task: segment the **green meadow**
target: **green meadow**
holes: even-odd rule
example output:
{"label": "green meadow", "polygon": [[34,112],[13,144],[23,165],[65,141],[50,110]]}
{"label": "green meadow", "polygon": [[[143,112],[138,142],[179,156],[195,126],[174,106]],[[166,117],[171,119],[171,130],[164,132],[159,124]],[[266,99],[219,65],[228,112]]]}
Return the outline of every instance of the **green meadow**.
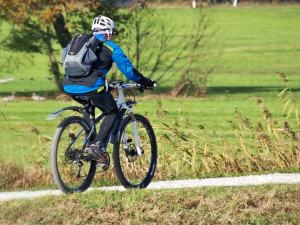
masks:
{"label": "green meadow", "polygon": [[[289,76],[291,87],[298,91],[299,85],[299,52],[300,48],[299,37],[299,6],[251,6],[235,8],[228,6],[219,6],[201,10],[210,19],[211,23],[209,30],[216,32],[214,36],[215,43],[210,50],[220,52],[221,56],[214,68],[214,72],[209,80],[209,96],[214,95],[222,95],[231,94],[240,97],[238,94],[268,95],[280,90],[280,80],[277,79],[276,72],[281,72],[285,73]],[[15,91],[17,95],[26,95],[30,96],[34,92],[46,95],[55,91],[55,86],[54,81],[46,78],[52,78],[48,71],[48,56],[35,53],[34,54],[16,53],[11,60],[4,61],[5,57],[1,57],[0,62],[2,66],[2,70],[0,74],[0,78],[11,77],[15,79],[13,82],[1,84],[0,95],[3,96]],[[173,41],[181,38],[192,31],[199,12],[192,9],[160,9],[156,11],[164,23],[173,29]],[[178,80],[180,75],[176,69],[181,68],[185,66],[185,62],[181,61],[169,75],[173,77],[169,82],[161,84],[158,89],[168,88],[173,87]],[[7,24],[2,23],[1,34],[5,37],[10,28]],[[60,49],[57,47],[57,59],[60,60]],[[0,50],[3,56],[11,54],[6,51]],[[175,53],[180,50],[175,46],[171,51]],[[191,39],[186,39],[185,42],[191,42]]]}
{"label": "green meadow", "polygon": [[[203,9],[203,13],[207,15],[212,24],[208,29],[214,33],[214,44],[209,50],[221,54],[214,66],[214,70],[208,80],[208,88],[206,96],[201,98],[184,97],[180,98],[171,98],[164,90],[171,90],[176,84],[180,77],[180,69],[187,65],[181,61],[166,75],[171,77],[170,81],[159,84],[157,90],[152,93],[147,93],[145,97],[138,95],[137,113],[147,115],[156,128],[157,135],[164,133],[162,123],[166,122],[171,124],[171,118],[178,118],[186,135],[193,141],[193,134],[201,136],[203,144],[208,137],[210,143],[240,143],[235,130],[230,127],[230,122],[236,119],[236,108],[255,125],[259,122],[263,122],[263,112],[254,97],[261,99],[272,114],[272,118],[277,118],[282,124],[290,106],[283,113],[284,103],[279,103],[277,96],[285,87],[279,76],[278,71],[286,74],[297,106],[300,96],[300,23],[300,6],[249,6],[233,8],[229,6],[218,6]],[[9,159],[26,168],[31,167],[34,162],[43,162],[45,168],[49,168],[48,161],[51,139],[60,119],[47,122],[46,117],[52,112],[60,108],[76,104],[72,102],[55,99],[56,88],[48,67],[48,57],[44,54],[36,54],[16,53],[10,60],[4,61],[5,57],[0,58],[0,64],[3,68],[0,74],[0,78],[12,77],[13,81],[0,84],[0,96],[6,96],[15,91],[18,98],[14,101],[0,103],[0,138],[1,158]],[[174,33],[175,39],[181,39],[193,29],[194,21],[199,14],[197,10],[176,8],[174,9],[158,9],[157,12],[167,25],[175,29]],[[294,109],[290,115],[289,123],[295,133],[300,134]],[[40,102],[34,102],[29,98],[33,92],[45,96],[48,100]],[[10,28],[7,24],[2,23],[1,32],[5,35]],[[161,117],[156,115],[158,110],[167,110],[167,117]],[[162,155],[166,148],[172,155],[172,147],[162,145],[160,150]],[[9,55],[9,51],[1,50],[3,56]],[[175,53],[180,50],[175,46],[171,51]],[[60,59],[60,52],[57,48],[57,59]],[[194,178],[203,174],[193,173]],[[211,151],[221,152],[217,147]],[[68,116],[70,111],[63,115]],[[188,120],[188,124],[183,122]]]}

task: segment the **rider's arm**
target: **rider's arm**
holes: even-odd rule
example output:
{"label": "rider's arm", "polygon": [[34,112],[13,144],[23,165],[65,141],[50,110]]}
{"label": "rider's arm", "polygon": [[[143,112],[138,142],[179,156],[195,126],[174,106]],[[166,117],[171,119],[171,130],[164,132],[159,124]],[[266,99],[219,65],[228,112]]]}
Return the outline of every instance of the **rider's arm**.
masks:
{"label": "rider's arm", "polygon": [[112,58],[115,63],[120,71],[124,74],[127,79],[134,81],[138,83],[144,84],[148,83],[148,81],[149,79],[144,77],[139,71],[134,68],[132,64],[119,46],[112,42],[105,42],[107,43],[104,43],[109,45],[113,48],[112,57]]}

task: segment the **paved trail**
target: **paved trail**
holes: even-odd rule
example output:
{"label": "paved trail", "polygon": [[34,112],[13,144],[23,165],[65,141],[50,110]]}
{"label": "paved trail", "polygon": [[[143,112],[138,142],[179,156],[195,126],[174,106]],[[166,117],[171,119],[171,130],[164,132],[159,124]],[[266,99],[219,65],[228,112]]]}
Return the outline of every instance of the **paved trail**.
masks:
{"label": "paved trail", "polygon": [[[274,173],[276,174],[260,175],[254,175],[235,177],[214,178],[196,179],[183,180],[165,181],[152,182],[146,189],[166,189],[189,188],[201,187],[218,186],[246,186],[251,185],[274,184],[294,184],[298,183],[300,186],[300,173],[284,174]],[[43,196],[50,195],[59,195],[64,194],[58,190],[41,190],[39,191],[32,191],[10,192],[0,192],[0,201],[6,201],[14,199],[30,199]],[[87,190],[113,190],[124,191],[125,189],[121,186],[113,186],[111,187],[91,188]]]}

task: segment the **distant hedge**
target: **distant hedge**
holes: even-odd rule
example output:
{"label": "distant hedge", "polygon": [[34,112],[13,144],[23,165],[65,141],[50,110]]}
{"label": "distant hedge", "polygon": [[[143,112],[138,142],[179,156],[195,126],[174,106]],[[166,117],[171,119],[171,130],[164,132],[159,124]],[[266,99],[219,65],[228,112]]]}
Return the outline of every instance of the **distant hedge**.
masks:
{"label": "distant hedge", "polygon": [[[300,3],[300,0],[238,0],[238,3],[247,3],[245,2],[252,3]],[[177,2],[175,3],[187,2],[191,2],[191,0],[154,0],[144,0],[144,2],[148,2],[165,3],[172,3]],[[231,3],[234,1],[232,0],[196,0],[197,3],[201,2],[205,2],[214,4],[225,3]]]}

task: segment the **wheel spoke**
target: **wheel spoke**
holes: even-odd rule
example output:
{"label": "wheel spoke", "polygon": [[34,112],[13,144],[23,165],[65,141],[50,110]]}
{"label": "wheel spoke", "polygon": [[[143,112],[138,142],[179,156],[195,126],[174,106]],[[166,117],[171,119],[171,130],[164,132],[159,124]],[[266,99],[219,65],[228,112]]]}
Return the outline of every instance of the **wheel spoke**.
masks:
{"label": "wheel spoke", "polygon": [[150,124],[144,117],[136,119],[136,123],[138,134],[139,141],[142,152],[142,155],[138,156],[136,144],[134,138],[133,125],[132,127],[129,117],[126,121],[124,118],[124,123],[121,129],[120,142],[115,147],[114,152],[114,156],[116,171],[119,179],[122,184],[126,187],[144,187],[148,185],[152,178],[153,174],[149,175],[151,168],[154,170],[155,168],[157,154],[156,151],[156,144],[154,134]]}
{"label": "wheel spoke", "polygon": [[82,147],[88,134],[90,129],[83,119],[79,117],[69,117],[61,123],[55,135],[56,148],[52,149],[52,158],[51,156],[53,172],[55,180],[61,190],[65,192],[69,192],[85,190],[90,184],[94,176],[95,170],[95,163],[90,161],[84,160],[84,155],[82,151]]}

